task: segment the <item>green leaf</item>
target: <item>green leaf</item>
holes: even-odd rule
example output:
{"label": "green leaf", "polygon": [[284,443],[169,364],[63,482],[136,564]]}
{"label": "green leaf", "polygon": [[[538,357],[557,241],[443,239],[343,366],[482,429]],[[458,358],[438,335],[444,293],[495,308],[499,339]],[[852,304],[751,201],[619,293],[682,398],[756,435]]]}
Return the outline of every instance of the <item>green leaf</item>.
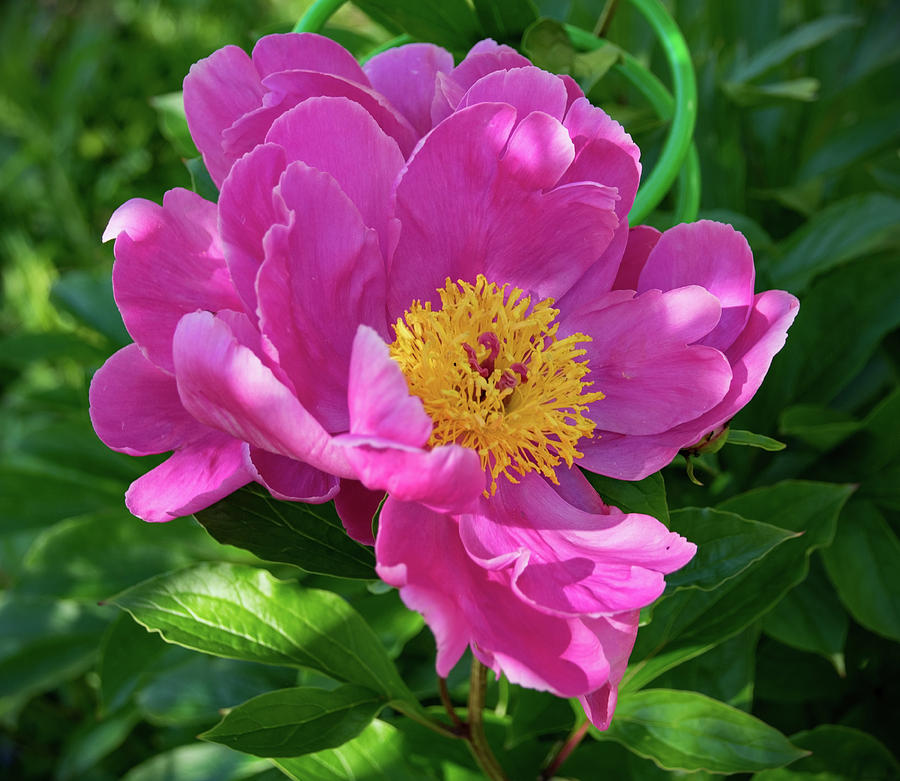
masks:
{"label": "green leaf", "polygon": [[178,155],[183,158],[195,157],[198,153],[190,133],[184,109],[183,94],[179,91],[156,96],[150,98],[150,104],[156,111],[161,133],[172,145]]}
{"label": "green leaf", "polygon": [[424,2],[417,0],[355,0],[354,4],[377,20],[383,20],[420,40],[428,41],[452,50],[466,51],[483,36],[472,7],[464,0],[442,0],[438,3]]}
{"label": "green leaf", "polygon": [[542,735],[558,732],[566,732],[571,729],[574,719],[573,710],[566,701],[546,692],[540,692],[510,684],[510,710],[512,717],[506,747],[511,748]]}
{"label": "green leaf", "polygon": [[786,540],[757,562],[711,591],[684,589],[662,599],[653,609],[651,622],[640,630],[623,683],[623,689],[638,689],[655,679],[659,674],[701,654],[741,631],[773,608],[787,592],[806,577],[810,552],[831,542],[839,511],[852,491],[852,486],[800,481],[786,481],[775,485],[741,494],[719,505],[718,510],[735,512],[746,518],[762,519],[791,532],[803,532],[802,536]]}
{"label": "green leaf", "polygon": [[[900,238],[897,227],[900,222],[900,199],[878,193],[849,196],[833,204],[818,213],[785,241],[781,246],[781,257],[771,268],[771,277],[774,284],[792,291],[803,291],[815,275],[898,242]],[[862,288],[862,280],[857,280],[854,290]]]}
{"label": "green leaf", "polygon": [[385,705],[385,698],[366,688],[348,685],[332,690],[304,687],[289,688],[262,694],[230,710],[219,724],[198,737],[202,739],[223,744],[242,752],[264,757],[296,757],[340,746],[359,735]]}
{"label": "green leaf", "polygon": [[292,564],[310,572],[348,578],[375,579],[374,557],[370,549],[352,540],[346,533],[331,502],[317,505],[307,503],[277,501],[260,488],[244,488],[210,507],[197,513],[196,518],[217,541],[246,549],[266,560]]}
{"label": "green leaf", "polygon": [[695,692],[660,689],[653,689],[626,695],[619,699],[614,720],[607,732],[591,729],[594,737],[601,740],[615,740],[640,756],[651,759],[664,769],[689,771],[700,770],[722,773],[750,772],[784,765],[804,756],[806,752],[792,745],[779,731],[747,713]]}
{"label": "green leaf", "polygon": [[80,365],[98,365],[105,359],[107,350],[85,341],[84,335],[61,331],[51,331],[36,333],[14,333],[0,338],[0,365],[19,369],[42,360],[55,361],[66,359],[77,361]]}
{"label": "green leaf", "polygon": [[792,101],[811,102],[817,99],[820,86],[819,79],[804,77],[791,80],[762,85],[728,82],[723,84],[723,88],[728,96],[738,105],[744,107],[755,107],[776,105],[782,101]]}
{"label": "green leaf", "polygon": [[821,17],[799,27],[768,45],[734,69],[729,77],[732,82],[745,82],[755,78],[780,65],[800,53],[819,45],[843,31],[861,25],[861,20],[853,16],[839,15]]}
{"label": "green leaf", "polygon": [[795,745],[813,753],[793,763],[789,768],[763,771],[753,776],[753,781],[862,781],[892,781],[900,776],[900,765],[887,748],[877,739],[866,733],[846,726],[826,724],[791,736],[791,740]]}
{"label": "green leaf", "polygon": [[296,758],[276,759],[275,763],[287,776],[295,781],[381,781],[386,778],[395,781],[421,781],[422,775],[407,764],[403,738],[396,728],[382,721],[375,720],[357,737],[339,747]]}
{"label": "green leaf", "polygon": [[501,42],[517,43],[524,30],[538,18],[538,12],[532,0],[474,0],[475,12],[484,31],[491,37]]}
{"label": "green leaf", "polygon": [[770,524],[746,519],[736,514],[708,508],[685,508],[672,512],[670,528],[697,545],[697,554],[685,567],[666,576],[667,589],[670,593],[680,589],[691,588],[709,591],[718,587],[726,581],[738,575],[777,546],[798,534]]}
{"label": "green leaf", "polygon": [[782,601],[763,619],[763,628],[766,634],[791,647],[816,653],[832,661],[841,675],[844,671],[843,652],[848,630],[848,617],[817,559],[812,561],[809,574],[805,580],[786,595]]}
{"label": "green leaf", "polygon": [[266,761],[239,753],[220,745],[195,743],[160,753],[134,767],[123,776],[121,781],[200,781],[239,781],[250,778],[270,766]]}
{"label": "green leaf", "polygon": [[542,18],[529,25],[522,37],[521,47],[526,56],[537,66],[553,73],[569,73],[572,69],[576,59],[576,52],[564,28],[560,23],[550,19]]}
{"label": "green leaf", "polygon": [[214,202],[218,201],[219,192],[208,171],[201,156],[185,158],[184,163],[187,169],[191,179],[191,187],[194,192],[207,200]]}
{"label": "green leaf", "polygon": [[359,615],[340,597],[330,592],[304,588],[295,582],[277,580],[266,571],[247,566],[227,564],[201,564],[181,571],[159,576],[129,589],[109,601],[128,611],[141,624],[160,633],[167,641],[207,653],[230,658],[276,665],[310,667],[336,679],[369,687],[391,699],[414,700],[373,632]]}
{"label": "green leaf", "polygon": [[664,479],[662,473],[658,472],[638,481],[622,481],[583,470],[590,483],[598,492],[605,503],[617,507],[626,513],[637,513],[650,515],[668,525],[669,516]]}
{"label": "green leaf", "polygon": [[146,671],[171,647],[162,641],[156,633],[149,632],[125,613],[120,613],[105,634],[100,647],[100,656],[97,669],[100,681],[101,712],[107,714],[118,710],[124,706],[137,690]]}
{"label": "green leaf", "polygon": [[132,707],[101,721],[87,721],[79,725],[68,739],[56,768],[55,781],[67,781],[89,777],[88,771],[122,744],[139,720],[139,715]]}
{"label": "green leaf", "polygon": [[842,602],[857,622],[880,635],[900,642],[900,542],[877,508],[869,502],[858,500],[849,504],[841,517],[833,544],[823,552],[823,558],[828,574]]}
{"label": "green leaf", "polygon": [[779,423],[779,432],[783,435],[796,437],[818,450],[825,451],[831,450],[860,429],[862,424],[849,414],[820,404],[800,404],[787,408],[781,415]]}
{"label": "green leaf", "polygon": [[784,443],[769,437],[748,431],[731,429],[729,427],[726,443],[736,445],[749,446],[772,452],[776,452],[782,450],[787,446]]}

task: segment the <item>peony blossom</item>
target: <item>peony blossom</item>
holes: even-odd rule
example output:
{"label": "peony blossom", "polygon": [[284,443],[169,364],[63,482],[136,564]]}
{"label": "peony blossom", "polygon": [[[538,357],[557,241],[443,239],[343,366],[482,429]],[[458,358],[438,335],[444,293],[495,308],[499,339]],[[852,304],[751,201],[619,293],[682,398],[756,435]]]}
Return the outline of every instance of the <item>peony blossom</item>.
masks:
{"label": "peony blossom", "polygon": [[[696,547],[649,516],[625,513],[602,503],[578,467],[625,479],[643,478],[730,417],[754,395],[796,312],[796,300],[778,290],[753,296],[753,260],[743,238],[729,227],[703,221],[659,233],[626,224],[640,174],[637,148],[619,125],[586,101],[574,81],[538,70],[510,48],[483,41],[456,67],[447,51],[419,43],[378,55],[362,69],[342,47],[317,35],[268,35],[249,56],[229,46],[194,66],[185,81],[185,105],[192,134],[221,193],[217,205],[179,188],[167,193],[161,205],[135,199],[116,210],[103,238],[115,238],[114,291],[133,343],[117,353],[96,374],[90,390],[95,431],[111,448],[136,455],[174,451],[167,461],[132,484],[125,499],[134,515],[156,522],[204,508],[252,480],[280,499],[335,503],[349,534],[375,547],[378,574],[424,615],[437,640],[437,673],[446,675],[468,646],[483,663],[522,685],[580,698],[592,723],[606,728],[637,629],[638,611],[662,593],[665,575],[690,561]],[[377,540],[371,526],[380,505]]]}

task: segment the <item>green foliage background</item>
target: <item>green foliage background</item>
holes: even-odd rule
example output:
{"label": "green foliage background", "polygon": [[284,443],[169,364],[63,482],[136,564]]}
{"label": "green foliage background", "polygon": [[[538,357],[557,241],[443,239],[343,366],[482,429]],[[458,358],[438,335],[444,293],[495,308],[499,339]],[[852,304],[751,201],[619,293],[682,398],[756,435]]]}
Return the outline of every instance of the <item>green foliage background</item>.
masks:
{"label": "green foliage background", "polygon": [[[775,453],[732,445],[694,460],[702,488],[688,481],[682,458],[653,480],[610,500],[625,507],[667,506],[671,524],[712,552],[681,589],[674,582],[642,628],[613,730],[586,742],[559,771],[566,777],[655,779],[741,771],[761,780],[896,778],[900,642],[900,255],[900,6],[887,0],[672,1],[667,4],[689,42],[700,90],[696,140],[702,168],[701,216],[731,222],[748,236],[757,261],[758,289],[784,287],[802,298],[801,313],[761,392],[734,425],[783,440],[788,449]],[[167,188],[193,185],[182,158],[195,155],[171,101],[191,63],[227,42],[249,47],[262,34],[291,29],[305,2],[182,0],[7,0],[0,7],[0,395],[0,775],[25,779],[194,779],[347,778],[419,778],[477,778],[464,750],[386,712],[343,749],[270,763],[194,737],[218,722],[219,710],[286,686],[341,687],[339,698],[364,726],[374,714],[359,681],[294,661],[201,655],[148,633],[112,604],[96,604],[163,572],[198,565],[237,578],[274,575],[338,593],[361,613],[417,698],[434,705],[433,643],[420,618],[368,581],[313,575],[216,542],[191,518],[155,527],[130,517],[121,502],[125,486],[153,463],[112,453],[94,438],[86,413],[89,376],[127,337],[110,296],[111,247],[98,240],[113,208],[133,196],[159,200]],[[518,46],[528,23],[539,15],[593,29],[604,0],[525,0],[444,4],[461,10],[456,24],[437,26],[427,12],[435,3],[366,1],[340,11],[325,30],[360,56],[401,30],[462,50],[487,32]],[[487,734],[512,778],[533,778],[541,760],[575,722],[568,703],[494,681],[488,693]],[[597,103],[623,122],[643,149],[645,171],[651,170],[667,128],[606,58],[564,59]],[[605,36],[667,79],[666,65],[646,23],[622,0]],[[750,712],[813,755],[770,770],[800,755],[779,736],[752,733],[736,711]],[[765,742],[769,764],[736,766],[723,751]],[[714,550],[753,551],[739,569],[716,573]],[[138,616],[153,582],[112,600]],[[551,60],[560,53],[532,34],[529,52]],[[666,201],[649,221],[665,227],[674,204]],[[454,697],[465,697],[465,670],[450,677]],[[206,524],[221,540],[224,514]],[[597,481],[605,497],[624,489]],[[405,697],[392,683],[383,697]]]}

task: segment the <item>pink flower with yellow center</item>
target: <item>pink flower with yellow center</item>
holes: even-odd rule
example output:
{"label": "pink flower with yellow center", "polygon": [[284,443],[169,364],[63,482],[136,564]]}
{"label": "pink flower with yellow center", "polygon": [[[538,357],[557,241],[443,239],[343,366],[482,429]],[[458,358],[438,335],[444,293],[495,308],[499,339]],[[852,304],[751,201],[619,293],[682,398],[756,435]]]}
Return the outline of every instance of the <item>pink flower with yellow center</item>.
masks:
{"label": "pink flower with yellow center", "polygon": [[[167,192],[162,206],[138,199],[114,213],[105,236],[115,239],[114,289],[133,344],[112,356],[93,378],[91,397],[93,425],[108,446],[136,455],[174,451],[170,459],[132,484],[125,501],[134,514],[155,522],[195,512],[254,479],[280,499],[335,503],[349,534],[375,546],[378,574],[424,615],[438,642],[437,672],[445,676],[467,647],[484,663],[516,683],[581,699],[592,722],[607,727],[637,628],[638,611],[662,593],[665,574],[685,565],[696,548],[650,516],[624,513],[601,502],[578,466],[625,480],[644,477],[730,418],[756,391],[796,312],[796,300],[779,290],[754,295],[753,259],[744,239],[730,227],[706,221],[660,233],[627,227],[627,215],[641,175],[637,148],[618,124],[588,102],[572,80],[541,71],[509,48],[483,41],[458,65],[440,48],[420,43],[384,53],[361,69],[347,52],[329,40],[310,34],[263,37],[250,57],[230,46],[194,66],[184,85],[190,128],[221,194],[217,205],[182,189]],[[371,524],[382,500],[376,540]]]}

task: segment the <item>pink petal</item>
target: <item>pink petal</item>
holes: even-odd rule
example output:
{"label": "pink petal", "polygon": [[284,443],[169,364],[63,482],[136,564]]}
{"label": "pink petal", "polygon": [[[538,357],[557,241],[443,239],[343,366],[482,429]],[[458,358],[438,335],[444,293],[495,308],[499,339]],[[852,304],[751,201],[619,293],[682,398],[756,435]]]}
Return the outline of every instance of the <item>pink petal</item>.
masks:
{"label": "pink petal", "polygon": [[[648,436],[628,435],[598,429],[589,443],[580,442],[584,457],[576,461],[579,465],[593,472],[622,480],[640,480],[668,465],[682,447],[698,439],[691,439],[692,434],[679,433],[675,430],[661,434]],[[692,425],[685,423],[685,429]]]}
{"label": "pink petal", "polygon": [[438,510],[468,508],[484,488],[484,477],[478,456],[474,451],[454,445],[447,445],[428,450],[422,449],[431,433],[432,425],[418,398],[411,396],[399,366],[390,358],[387,346],[373,330],[361,325],[354,342],[349,384],[350,434],[336,437],[335,443],[345,448],[346,458],[353,466],[360,481],[369,489],[387,491],[401,501],[419,501]]}
{"label": "pink petal", "polygon": [[601,109],[593,106],[585,97],[574,101],[569,108],[564,120],[564,124],[569,131],[577,150],[593,139],[605,139],[611,141],[628,153],[638,166],[638,170],[640,174],[640,151],[629,135],[619,123],[612,119]]}
{"label": "pink petal", "polygon": [[327,433],[253,351],[238,341],[225,321],[204,311],[184,316],[175,334],[174,355],[179,394],[186,409],[200,421],[265,450],[305,462],[321,470],[340,476],[353,476],[341,450],[335,447]]}
{"label": "pink petal", "polygon": [[145,358],[136,344],[131,344],[112,355],[95,374],[91,383],[89,396],[91,421],[98,436],[109,448],[135,456],[167,452],[208,435],[209,429],[190,416],[181,404],[174,378],[161,370]]}
{"label": "pink petal", "polygon": [[513,180],[524,189],[533,190],[550,189],[558,183],[574,158],[574,148],[564,128],[547,113],[535,112],[526,115],[513,130],[499,166],[502,175]]}
{"label": "pink petal", "polygon": [[[613,235],[617,223],[613,210],[615,194],[598,184],[567,185],[546,192],[526,188],[530,178],[516,178],[523,168],[505,169],[501,157],[516,118],[513,108],[496,104],[478,104],[455,113],[432,131],[413,156],[396,188],[396,215],[403,225],[391,268],[389,300],[391,317],[399,316],[414,299],[433,300],[446,278],[472,280],[481,272],[491,281],[514,284],[543,297],[559,297],[600,257]],[[526,127],[536,142],[535,156],[545,149],[557,150],[558,135],[539,121]]]}
{"label": "pink petal", "polygon": [[755,276],[752,253],[746,239],[729,225],[704,220],[695,223],[678,225],[664,232],[650,253],[642,270],[637,288],[639,292],[656,288],[664,291],[688,285],[700,285],[717,297],[722,305],[722,314],[717,328],[700,342],[723,350],[733,343],[746,324],[753,301]]}
{"label": "pink petal", "polygon": [[339,489],[339,479],[333,475],[321,471],[305,463],[250,446],[247,450],[246,458],[247,466],[254,479],[268,489],[274,498],[286,501],[298,501],[313,504],[325,503],[335,497]]}
{"label": "pink petal", "polygon": [[274,73],[291,70],[307,70],[336,75],[368,87],[370,83],[356,60],[343,46],[324,36],[312,33],[269,34],[259,39],[253,48],[252,57],[253,64],[262,78]]}
{"label": "pink petal", "polygon": [[373,521],[385,496],[384,491],[373,491],[368,489],[356,480],[340,480],[340,491],[335,498],[335,508],[348,534],[355,540],[366,545],[375,545],[375,540],[372,530]]}
{"label": "pink petal", "polygon": [[190,131],[213,181],[220,187],[235,159],[225,154],[221,144],[222,133],[238,119],[261,105],[264,91],[257,71],[247,54],[237,46],[227,46],[194,64],[184,80],[184,105]]}
{"label": "pink petal", "polygon": [[466,555],[453,519],[416,504],[403,503],[390,496],[382,509],[376,545],[377,572],[384,581],[400,589],[400,595],[407,606],[422,613],[435,636],[437,647],[437,673],[445,677],[469,644],[480,660],[519,685],[552,691],[561,696],[580,696],[604,685],[610,670],[600,640],[581,621],[561,618],[539,612],[515,597],[502,576],[483,570]]}
{"label": "pink petal", "polygon": [[602,731],[608,728],[617,702],[618,686],[626,670],[627,662],[635,641],[638,629],[639,613],[635,611],[614,616],[585,621],[601,640],[609,658],[610,668],[609,680],[603,687],[579,698],[586,715],[593,725]]}
{"label": "pink petal", "polygon": [[469,89],[476,81],[492,72],[532,66],[531,62],[509,46],[496,44],[493,40],[487,39],[476,44],[458,66],[451,71],[450,78],[465,91]]}
{"label": "pink petal", "polygon": [[388,233],[391,194],[394,182],[404,163],[404,159],[395,141],[386,135],[371,116],[358,104],[346,99],[322,97],[309,99],[281,116],[272,126],[266,140],[284,146],[289,161],[297,160],[331,174],[360,211],[365,224],[377,230],[384,250],[389,246]]}
{"label": "pink petal", "polygon": [[213,504],[252,480],[244,464],[241,442],[219,432],[211,432],[207,435],[178,450],[163,463],[132,483],[125,496],[126,506],[137,517],[153,522],[166,521],[192,514]]}
{"label": "pink petal", "polygon": [[662,234],[656,228],[642,225],[631,228],[628,232],[627,243],[613,287],[622,290],[637,290],[639,278],[650,252],[655,246]]}
{"label": "pink petal", "polygon": [[280,200],[273,198],[273,191],[278,184],[286,165],[285,151],[280,145],[262,144],[236,162],[222,185],[219,200],[219,228],[225,256],[235,287],[249,312],[255,316],[257,304],[256,279],[264,258],[263,238],[272,225],[287,222],[287,216]]}
{"label": "pink petal", "polygon": [[618,226],[609,244],[597,261],[587,268],[581,277],[555,304],[560,313],[559,318],[560,322],[573,313],[590,310],[597,307],[598,301],[611,290],[628,239],[629,231],[627,217]]}
{"label": "pink petal", "polygon": [[329,432],[348,430],[347,386],[350,354],[358,324],[366,324],[386,335],[384,262],[374,231],[364,225],[359,212],[332,176],[297,162],[288,165],[277,190],[289,215],[289,224],[272,226],[264,241],[266,260],[258,274],[257,289],[261,330],[277,351],[280,366],[291,380],[298,400]]}
{"label": "pink petal", "polygon": [[191,192],[179,188],[166,192],[162,206],[142,199],[129,200],[113,214],[104,235],[104,241],[116,236],[113,284],[116,302],[129,332],[151,361],[161,368],[172,372],[172,337],[181,315],[198,310],[242,309],[242,305],[234,289],[218,239],[216,205]]}
{"label": "pink petal", "polygon": [[578,149],[574,161],[560,181],[560,184],[584,181],[590,181],[617,188],[619,199],[616,203],[616,213],[620,221],[625,221],[631,208],[637,191],[640,178],[640,166],[630,153],[612,141],[602,138],[594,138],[581,145]]}
{"label": "pink petal", "polygon": [[[730,386],[732,374],[729,364],[722,353],[712,348],[692,344],[714,328],[720,314],[717,300],[700,287],[687,287],[662,294],[655,290],[594,312],[566,317],[559,334],[580,332],[592,335],[593,341],[584,344],[591,372],[592,390],[601,390],[606,397],[591,405],[590,416],[600,429],[631,434],[657,434],[705,413],[721,401]],[[585,454],[591,443],[581,442]]]}
{"label": "pink petal", "polygon": [[533,112],[538,111],[548,114],[558,121],[562,119],[566,111],[567,95],[566,86],[559,77],[532,66],[494,71],[482,77],[468,89],[457,107],[458,110],[474,104],[488,102],[505,103],[515,107],[521,119]]}
{"label": "pink petal", "polygon": [[437,73],[448,73],[453,67],[453,57],[449,52],[435,45],[424,43],[417,43],[390,49],[375,56],[366,63],[363,69],[374,89],[386,97],[394,107],[406,117],[420,138],[432,128],[431,109],[434,98]]}
{"label": "pink petal", "polygon": [[520,597],[541,610],[565,616],[602,616],[645,607],[659,596],[665,586],[663,575],[681,567],[694,556],[697,548],[650,516],[624,513],[613,508],[606,508],[600,513],[586,512],[569,503],[541,476],[530,472],[516,485],[503,482],[494,498],[481,501],[477,512],[460,516],[460,535],[467,552],[477,562],[489,569],[511,568],[512,587]]}

